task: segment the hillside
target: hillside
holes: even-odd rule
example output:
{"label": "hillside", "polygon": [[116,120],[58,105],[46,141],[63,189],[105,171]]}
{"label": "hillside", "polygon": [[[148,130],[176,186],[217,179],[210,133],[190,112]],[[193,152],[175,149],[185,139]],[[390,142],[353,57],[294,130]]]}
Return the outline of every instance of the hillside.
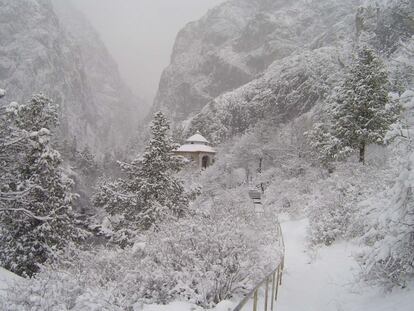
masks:
{"label": "hillside", "polygon": [[189,24],[178,34],[171,58],[171,63],[165,70],[161,78],[159,89],[154,105],[154,109],[165,109],[177,121],[183,120],[200,111],[203,106],[224,92],[233,90],[251,81],[264,72],[273,62],[282,61],[294,54],[327,46],[334,47],[338,54],[342,55],[344,50],[349,50],[352,40],[355,15],[354,10],[359,1],[297,1],[231,0],[211,10],[200,20]]}
{"label": "hillside", "polygon": [[407,49],[414,31],[414,25],[410,17],[413,3],[405,1],[384,1],[379,4],[369,1],[294,1],[252,1],[232,0],[210,11],[200,20],[189,24],[178,34],[170,64],[165,70],[161,78],[158,94],[155,100],[153,110],[162,109],[175,121],[184,121],[188,132],[201,130],[217,143],[244,132],[263,118],[281,125],[315,108],[320,111],[324,102],[341,80],[349,65],[356,47],[366,44],[374,46],[389,64],[391,80],[404,80],[406,89],[413,56]]}
{"label": "hillside", "polygon": [[[243,132],[261,120],[268,120],[278,124],[283,124],[294,119],[307,112],[316,106],[316,110],[323,109],[324,103],[335,87],[341,80],[348,67],[356,46],[368,44],[376,47],[388,64],[392,86],[395,91],[400,87],[407,89],[411,82],[413,55],[409,47],[412,43],[412,36],[414,32],[414,23],[410,22],[408,14],[398,18],[401,11],[409,13],[408,4],[403,1],[399,3],[386,3],[381,7],[375,8],[369,5],[360,9],[354,6],[353,19],[349,17],[335,26],[341,25],[343,34],[335,39],[326,37],[329,32],[313,39],[319,44],[301,48],[282,59],[274,61],[264,72],[260,77],[237,89],[223,94],[212,100],[196,115],[191,120],[191,130],[198,129],[204,129],[212,139],[218,142]],[[344,21],[356,21],[351,24]],[[398,82],[405,85],[398,86]]]}

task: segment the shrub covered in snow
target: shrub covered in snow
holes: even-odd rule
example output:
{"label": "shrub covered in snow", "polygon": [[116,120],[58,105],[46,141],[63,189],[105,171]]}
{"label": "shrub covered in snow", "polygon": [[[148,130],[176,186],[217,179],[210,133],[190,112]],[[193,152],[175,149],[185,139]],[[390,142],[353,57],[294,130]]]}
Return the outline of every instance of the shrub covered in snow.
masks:
{"label": "shrub covered in snow", "polygon": [[136,238],[134,246],[122,249],[101,247],[91,251],[80,251],[75,248],[69,249],[54,267],[48,266],[35,278],[26,281],[23,289],[14,290],[10,298],[10,304],[18,310],[30,310],[34,305],[40,309],[55,308],[62,310],[74,308],[81,310],[88,308],[87,302],[91,302],[91,306],[97,305],[96,310],[126,310],[138,303],[166,303],[176,300],[184,300],[206,307],[210,307],[225,299],[247,291],[262,277],[277,265],[281,251],[277,247],[277,233],[274,217],[264,219],[256,215],[247,195],[247,189],[243,187],[232,191],[201,195],[194,204],[190,214],[180,219],[167,219],[155,228],[147,231],[145,237]]}
{"label": "shrub covered in snow", "polygon": [[211,197],[212,202],[205,203],[197,207],[203,209],[197,212],[191,217],[186,218],[173,225],[167,224],[160,228],[160,231],[151,236],[148,249],[151,259],[160,270],[165,270],[166,274],[173,275],[170,292],[204,306],[210,306],[230,297],[237,292],[252,285],[254,281],[263,276],[267,268],[271,269],[276,266],[278,249],[271,249],[276,246],[277,237],[275,221],[270,220],[266,221],[259,219],[250,205],[246,204],[249,200],[246,195],[221,193],[220,197]]}
{"label": "shrub covered in snow", "polygon": [[84,281],[80,275],[74,275],[66,271],[44,268],[34,278],[17,282],[10,288],[6,301],[0,301],[0,309],[6,311],[42,310],[59,311],[71,310],[88,311],[92,310],[97,311],[120,311],[125,309],[118,304],[111,291],[95,286],[91,287]]}
{"label": "shrub covered in snow", "polygon": [[[366,250],[359,255],[363,266],[364,275],[367,280],[383,283],[390,287],[395,286],[405,287],[408,281],[414,277],[414,181],[414,158],[412,142],[404,140],[403,149],[407,149],[403,152],[408,154],[401,166],[402,168],[392,188],[379,194],[373,199],[361,202],[360,206],[361,210],[360,217],[364,231],[361,241],[366,245]],[[412,135],[414,123],[414,93],[410,91],[403,94],[402,99],[405,105],[408,129],[403,132],[404,138]]]}
{"label": "shrub covered in snow", "polygon": [[[310,222],[309,233],[309,240],[312,245],[323,244],[330,245],[336,240],[343,238],[347,238],[360,237],[363,233],[361,226],[361,211],[360,202],[377,195],[386,189],[388,185],[385,181],[391,179],[395,173],[395,168],[378,160],[378,164],[371,161],[371,150],[368,150],[368,155],[369,163],[365,165],[350,162],[338,163],[335,172],[330,174],[325,178],[318,181],[311,190],[313,196],[309,197],[310,204],[307,210]],[[375,149],[374,151],[377,155],[381,152]]]}
{"label": "shrub covered in snow", "polygon": [[342,199],[338,198],[314,208],[310,210],[309,217],[310,226],[309,229],[310,244],[315,245],[324,244],[328,246],[332,244],[336,240],[341,237],[344,237],[347,231],[351,216],[349,207],[345,205]]}
{"label": "shrub covered in snow", "polygon": [[414,198],[413,191],[414,187],[412,174],[414,158],[411,154],[410,162],[402,172],[400,176],[392,190],[387,192],[386,196],[391,199],[379,201],[374,209],[369,209],[361,216],[371,220],[365,222],[366,227],[366,232],[362,239],[367,246],[366,251],[362,254],[361,259],[366,279],[370,281],[377,281],[385,284],[389,286],[398,286],[405,287],[407,282],[414,276]]}

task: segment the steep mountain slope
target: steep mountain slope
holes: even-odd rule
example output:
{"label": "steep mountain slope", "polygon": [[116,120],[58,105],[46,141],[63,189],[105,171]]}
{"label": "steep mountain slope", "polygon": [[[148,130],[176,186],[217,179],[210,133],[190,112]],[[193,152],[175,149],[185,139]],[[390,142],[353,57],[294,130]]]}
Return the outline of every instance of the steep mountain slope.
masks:
{"label": "steep mountain slope", "polygon": [[201,130],[216,142],[222,141],[251,127],[259,120],[267,119],[279,124],[293,119],[325,101],[345,72],[357,45],[370,44],[389,62],[392,84],[407,83],[412,72],[412,55],[406,51],[414,34],[413,2],[406,0],[360,1],[355,0],[335,1],[330,0],[312,1],[307,0],[289,1],[259,1],[231,0],[212,10],[199,21],[188,24],[179,34],[173,52],[170,66],[164,71],[153,109],[163,109],[176,121],[190,120],[189,131]]}
{"label": "steep mountain slope", "polygon": [[263,76],[233,91],[223,94],[204,107],[201,112],[191,119],[190,132],[198,129],[203,131],[215,143],[223,142],[235,135],[240,134],[260,121],[267,120],[275,124],[285,123],[309,111],[329,93],[331,88],[336,84],[341,77],[342,64],[338,57],[338,51],[334,48],[321,48],[314,51],[308,51],[288,57],[271,65],[266,71]]}
{"label": "steep mountain slope", "polygon": [[117,64],[115,62],[95,30],[86,18],[68,0],[53,0],[53,5],[61,23],[65,28],[72,39],[80,49],[90,88],[94,96],[95,101],[100,108],[96,112],[97,126],[103,129],[102,136],[107,138],[110,142],[115,142],[121,138],[121,142],[125,142],[124,137],[131,137],[132,131],[136,130],[139,122],[144,116],[146,111],[143,101],[133,95],[120,76]]}
{"label": "steep mountain slope", "polygon": [[43,92],[61,106],[61,136],[70,140],[76,137],[79,145],[88,145],[98,152],[102,152],[126,141],[136,125],[136,110],[138,103],[121,81],[117,68],[101,41],[92,28],[77,11],[70,9],[67,1],[55,1],[57,15],[51,0],[0,0],[0,85],[7,90],[7,98],[2,102],[16,100],[21,102],[28,99],[32,93]]}
{"label": "steep mountain slope", "polygon": [[280,0],[276,1],[260,0],[231,0],[208,12],[201,20],[188,24],[178,35],[173,51],[170,65],[164,72],[161,79],[158,93],[154,105],[154,109],[163,109],[169,112],[175,120],[180,121],[198,112],[208,102],[224,92],[232,90],[252,80],[274,62],[304,50],[311,50],[329,45],[337,48],[339,53],[352,44],[352,35],[349,31],[355,23],[354,7],[360,2],[355,0],[337,1],[294,1]]}

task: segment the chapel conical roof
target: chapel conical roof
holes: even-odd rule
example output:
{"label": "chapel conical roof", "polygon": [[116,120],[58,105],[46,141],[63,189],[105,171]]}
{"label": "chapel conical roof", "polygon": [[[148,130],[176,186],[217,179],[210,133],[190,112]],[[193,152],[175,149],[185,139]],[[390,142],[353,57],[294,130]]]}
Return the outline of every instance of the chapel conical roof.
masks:
{"label": "chapel conical roof", "polygon": [[177,152],[190,153],[196,153],[200,152],[209,153],[215,154],[217,152],[209,145],[209,141],[200,134],[200,132],[197,132],[197,133],[186,140],[186,143],[177,149]]}
{"label": "chapel conical roof", "polygon": [[186,140],[187,143],[200,143],[209,144],[209,142],[205,137],[204,138],[198,130],[197,133]]}

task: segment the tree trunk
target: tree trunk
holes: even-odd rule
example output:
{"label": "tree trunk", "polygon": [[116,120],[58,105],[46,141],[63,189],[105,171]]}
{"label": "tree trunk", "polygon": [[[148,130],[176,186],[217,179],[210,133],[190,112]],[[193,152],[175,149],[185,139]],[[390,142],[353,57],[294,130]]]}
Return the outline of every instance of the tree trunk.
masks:
{"label": "tree trunk", "polygon": [[[259,162],[258,174],[260,175],[262,172],[263,158],[260,157]],[[263,194],[264,194],[264,187],[263,183],[260,183],[260,187]]]}
{"label": "tree trunk", "polygon": [[362,143],[361,144],[359,150],[359,162],[363,164],[365,164],[365,142],[364,142]]}
{"label": "tree trunk", "polygon": [[259,162],[258,173],[261,174],[262,172],[262,165],[263,159],[261,158],[259,158]]}

